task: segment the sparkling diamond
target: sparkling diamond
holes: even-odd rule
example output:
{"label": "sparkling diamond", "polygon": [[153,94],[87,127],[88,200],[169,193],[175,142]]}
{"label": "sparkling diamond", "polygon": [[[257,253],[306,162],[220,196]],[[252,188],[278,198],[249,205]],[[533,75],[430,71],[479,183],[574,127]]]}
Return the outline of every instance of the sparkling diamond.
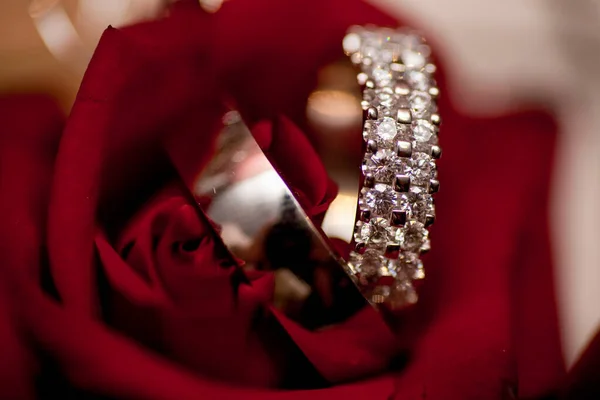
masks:
{"label": "sparkling diamond", "polygon": [[362,48],[362,53],[364,57],[367,57],[372,59],[377,58],[378,53],[381,46],[381,39],[378,34],[371,32],[364,32],[362,36],[363,47]]}
{"label": "sparkling diamond", "polygon": [[393,240],[394,235],[387,219],[379,217],[371,218],[369,222],[358,221],[357,224],[355,234],[355,241],[359,243],[372,244],[381,247],[385,246],[387,242]]}
{"label": "sparkling diamond", "polygon": [[411,86],[415,90],[424,91],[428,90],[430,85],[430,81],[427,75],[420,71],[411,70],[407,72],[405,77],[407,81]]}
{"label": "sparkling diamond", "polygon": [[382,86],[386,84],[391,80],[392,76],[389,70],[384,69],[380,67],[377,67],[373,69],[372,75],[374,79],[378,84]]}
{"label": "sparkling diamond", "polygon": [[411,137],[411,133],[410,126],[405,124],[397,124],[397,135],[395,139],[397,140],[410,141]]}
{"label": "sparkling diamond", "polygon": [[423,263],[419,258],[418,254],[413,252],[402,252],[397,259],[385,259],[385,270],[389,271],[389,275],[397,278],[400,280],[417,280],[425,278]]}
{"label": "sparkling diamond", "polygon": [[428,142],[434,134],[435,132],[434,126],[430,123],[426,121],[422,120],[418,120],[413,124],[412,131],[414,137],[416,141],[423,142]]}
{"label": "sparkling diamond", "polygon": [[404,281],[397,281],[394,285],[390,287],[390,292],[386,299],[386,304],[388,304],[391,309],[399,309],[406,306],[417,303],[418,296],[409,279]]}
{"label": "sparkling diamond", "polygon": [[374,249],[367,249],[364,254],[352,253],[350,257],[350,262],[357,274],[360,274],[362,279],[371,280],[380,276],[381,272],[381,268],[385,261],[386,260],[381,251]]}
{"label": "sparkling diamond", "polygon": [[392,209],[395,207],[398,195],[392,188],[390,185],[378,183],[372,189],[363,188],[362,194],[363,196],[361,200],[368,209],[376,216],[380,216],[388,218],[391,214]]}
{"label": "sparkling diamond", "polygon": [[426,62],[425,56],[416,50],[410,49],[406,49],[402,51],[401,56],[402,61],[408,69],[420,69],[424,67]]}
{"label": "sparkling diamond", "polygon": [[395,262],[396,260],[385,258],[380,268],[379,272],[380,276],[385,277],[387,276],[392,277],[397,277],[397,271]]}
{"label": "sparkling diamond", "polygon": [[396,116],[395,113],[399,107],[405,108],[409,108],[408,98],[404,96],[400,96],[394,93],[391,87],[381,87],[383,88],[369,89],[363,90],[363,100],[361,101],[361,105],[364,111],[365,110],[370,107],[375,107],[378,109],[380,118],[385,117],[390,117],[394,120]]}
{"label": "sparkling diamond", "polygon": [[394,59],[394,49],[399,46],[395,43],[391,43],[385,39],[388,37],[382,35],[379,40],[379,44],[377,49],[378,50],[372,53],[371,57],[376,63],[385,65],[391,63]]}
{"label": "sparkling diamond", "polygon": [[378,125],[377,130],[377,134],[382,140],[389,141],[393,140],[397,134],[397,126],[395,120],[386,116]]}
{"label": "sparkling diamond", "polygon": [[378,108],[379,115],[382,117],[388,117],[392,118],[394,113],[393,108],[388,106],[382,105],[381,104]]}
{"label": "sparkling diamond", "polygon": [[408,194],[399,194],[397,197],[397,201],[396,205],[394,209],[396,210],[405,211],[409,211],[411,205],[409,196],[406,195]]}
{"label": "sparkling diamond", "polygon": [[383,48],[379,55],[378,60],[379,61],[385,63],[391,63],[393,60],[393,49],[389,48]]}
{"label": "sparkling diamond", "polygon": [[412,115],[414,119],[425,118],[431,114],[432,104],[431,96],[427,93],[419,91],[414,91],[409,99],[410,106]]}
{"label": "sparkling diamond", "polygon": [[[382,122],[370,121],[366,121],[363,130],[364,141],[373,140],[378,144],[378,149],[393,149],[395,145],[395,141],[401,138],[405,140],[410,140],[410,129],[400,125],[401,124],[396,125],[396,132],[392,131],[382,136],[379,132],[379,125]],[[384,126],[384,133],[387,128],[390,126]],[[389,139],[391,135],[395,140]],[[390,119],[392,118],[384,117],[384,119]],[[381,107],[379,112],[381,115]]]}
{"label": "sparkling diamond", "polygon": [[400,269],[405,276],[410,279],[422,279],[425,277],[424,273],[423,264],[419,257],[417,253],[409,252],[403,252],[397,260],[398,264],[397,264]]}
{"label": "sparkling diamond", "polygon": [[364,174],[372,174],[376,182],[391,182],[396,174],[408,175],[411,171],[411,168],[409,164],[410,159],[398,157],[395,151],[391,149],[381,149],[371,155],[367,155],[362,166]]}
{"label": "sparkling diamond", "polygon": [[[424,189],[412,186],[409,195],[411,202],[411,218],[420,222],[425,222],[427,215],[435,216],[435,209],[433,199],[433,197],[424,190]],[[415,193],[416,190],[419,190],[419,193]]]}
{"label": "sparkling diamond", "polygon": [[411,160],[412,165],[411,174],[411,183],[418,185],[427,185],[434,176],[435,168],[435,164],[430,156],[424,153],[416,152]]}
{"label": "sparkling diamond", "polygon": [[412,143],[413,147],[413,151],[423,152],[424,153],[428,153],[428,155],[431,151],[431,147],[434,145],[438,145],[439,143],[437,135],[433,134],[428,141],[422,141],[414,140]]}
{"label": "sparkling diamond", "polygon": [[417,268],[413,274],[413,279],[416,280],[425,279],[425,270],[422,268],[418,269]]}
{"label": "sparkling diamond", "polygon": [[363,108],[384,106],[391,107],[395,105],[397,98],[394,94],[393,90],[387,86],[383,88],[371,89],[366,89],[363,93]]}
{"label": "sparkling diamond", "polygon": [[400,96],[394,93],[390,87],[384,87],[378,92],[379,102],[380,103],[378,109],[381,116],[390,117],[396,120],[398,108],[408,108],[409,106],[408,98],[405,96]]}
{"label": "sparkling diamond", "polygon": [[389,63],[393,61],[394,48],[399,45],[389,42],[387,33],[378,31],[380,32],[363,32],[362,39],[363,44],[362,53],[367,57],[378,63]]}
{"label": "sparkling diamond", "polygon": [[387,271],[389,276],[397,277],[398,275],[398,271],[400,271],[397,259],[386,259],[385,267]]}
{"label": "sparkling diamond", "polygon": [[388,107],[392,106],[394,102],[395,98],[395,97],[394,93],[392,89],[388,87],[386,87],[381,89],[376,92],[380,102],[380,104],[384,105]]}
{"label": "sparkling diamond", "polygon": [[428,234],[425,228],[423,223],[416,221],[412,220],[407,222],[403,228],[400,228],[396,234],[396,238],[400,243],[402,250],[409,251],[418,251],[426,238]]}

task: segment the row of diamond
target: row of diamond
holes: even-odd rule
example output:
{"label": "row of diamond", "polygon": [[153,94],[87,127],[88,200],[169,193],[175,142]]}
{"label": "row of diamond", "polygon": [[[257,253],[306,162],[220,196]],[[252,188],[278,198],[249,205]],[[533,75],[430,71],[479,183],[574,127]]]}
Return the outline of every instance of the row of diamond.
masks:
{"label": "row of diamond", "polygon": [[360,69],[357,80],[364,87],[362,107],[365,112],[363,135],[366,145],[362,169],[364,181],[359,197],[359,215],[354,234],[355,251],[350,254],[349,271],[368,298],[375,303],[386,303],[394,308],[416,302],[417,298],[412,282],[425,276],[419,254],[428,251],[430,245],[427,227],[435,221],[435,209],[432,195],[439,189],[435,160],[442,156],[438,142],[438,128],[440,121],[435,100],[439,93],[432,76],[436,68],[429,60],[430,50],[422,37],[412,32],[371,27],[353,27],[343,41],[345,52]]}

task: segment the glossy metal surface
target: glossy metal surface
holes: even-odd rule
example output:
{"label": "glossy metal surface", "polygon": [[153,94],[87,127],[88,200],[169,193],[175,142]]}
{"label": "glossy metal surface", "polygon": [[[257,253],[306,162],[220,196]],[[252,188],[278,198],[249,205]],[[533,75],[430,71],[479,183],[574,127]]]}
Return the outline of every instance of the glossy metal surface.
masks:
{"label": "glossy metal surface", "polygon": [[218,147],[212,159],[195,183],[194,190],[200,205],[207,216],[220,227],[221,238],[233,256],[244,261],[242,269],[247,272],[254,270],[275,274],[274,306],[285,313],[291,319],[310,329],[315,329],[342,322],[360,311],[378,313],[360,293],[345,271],[345,261],[336,253],[326,237],[314,226],[282,179],[272,166],[237,113],[231,111],[224,119],[225,126],[218,140]]}

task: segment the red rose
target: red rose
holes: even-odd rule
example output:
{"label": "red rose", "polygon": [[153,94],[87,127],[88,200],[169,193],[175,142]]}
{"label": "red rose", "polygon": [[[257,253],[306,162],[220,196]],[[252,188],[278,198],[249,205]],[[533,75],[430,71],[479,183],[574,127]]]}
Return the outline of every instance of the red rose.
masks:
{"label": "red rose", "polygon": [[[324,398],[373,399],[400,398],[465,399],[528,398],[554,392],[564,375],[554,305],[546,213],[555,126],[546,114],[534,111],[493,119],[472,119],[458,113],[446,97],[442,73],[440,80],[445,155],[441,171],[444,187],[436,203],[440,219],[434,230],[435,248],[428,260],[428,277],[417,306],[396,320],[397,335],[393,340],[382,331],[373,331],[372,314],[364,313],[325,334],[306,332],[266,306],[271,290],[268,274],[238,285],[239,303],[234,301],[231,283],[233,269],[219,269],[223,262],[208,223],[190,207],[181,188],[170,186],[170,162],[187,185],[209,156],[224,102],[235,102],[258,141],[317,223],[336,192],[304,134],[304,108],[319,67],[341,56],[341,38],[350,24],[396,25],[392,19],[356,0],[281,2],[238,0],[226,3],[216,15],[203,14],[194,2],[181,1],[168,18],[119,30],[107,29],[91,62],[56,153],[53,145],[60,120],[47,104],[28,103],[16,110],[40,109],[39,126],[24,127],[36,140],[21,139],[10,130],[2,136],[2,188],[5,224],[2,230],[3,296],[11,307],[0,310],[0,317],[11,323],[0,339],[11,346],[10,359],[15,361],[11,387],[22,399],[33,395],[27,380],[33,369],[29,351],[42,350],[42,378],[48,360],[60,368],[63,384],[42,379],[42,390],[75,388],[77,394],[96,393],[113,398],[173,399],[194,398]],[[279,385],[287,367],[297,362],[305,380],[324,378],[333,383],[382,371],[396,349],[410,350],[410,356],[396,373],[309,392],[238,388],[222,380],[254,386]],[[1,126],[18,127],[27,115],[8,111]],[[47,285],[45,292],[55,292],[59,302],[38,288],[40,274]],[[520,165],[527,163],[530,172],[523,174]],[[42,262],[47,248],[49,263]]]}

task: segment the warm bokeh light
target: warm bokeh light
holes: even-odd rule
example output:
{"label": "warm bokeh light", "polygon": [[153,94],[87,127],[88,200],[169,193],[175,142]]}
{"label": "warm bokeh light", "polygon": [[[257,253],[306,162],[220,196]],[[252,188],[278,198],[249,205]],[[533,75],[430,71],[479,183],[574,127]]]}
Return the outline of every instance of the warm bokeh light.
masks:
{"label": "warm bokeh light", "polygon": [[307,116],[312,123],[327,129],[347,129],[361,123],[362,113],[359,99],[347,92],[338,90],[317,90],[311,94],[308,101],[307,112]]}
{"label": "warm bokeh light", "polygon": [[60,1],[37,1],[32,3],[29,11],[36,28],[40,36],[50,53],[60,61],[70,62],[79,54],[85,51],[85,46],[80,37],[75,26]]}

